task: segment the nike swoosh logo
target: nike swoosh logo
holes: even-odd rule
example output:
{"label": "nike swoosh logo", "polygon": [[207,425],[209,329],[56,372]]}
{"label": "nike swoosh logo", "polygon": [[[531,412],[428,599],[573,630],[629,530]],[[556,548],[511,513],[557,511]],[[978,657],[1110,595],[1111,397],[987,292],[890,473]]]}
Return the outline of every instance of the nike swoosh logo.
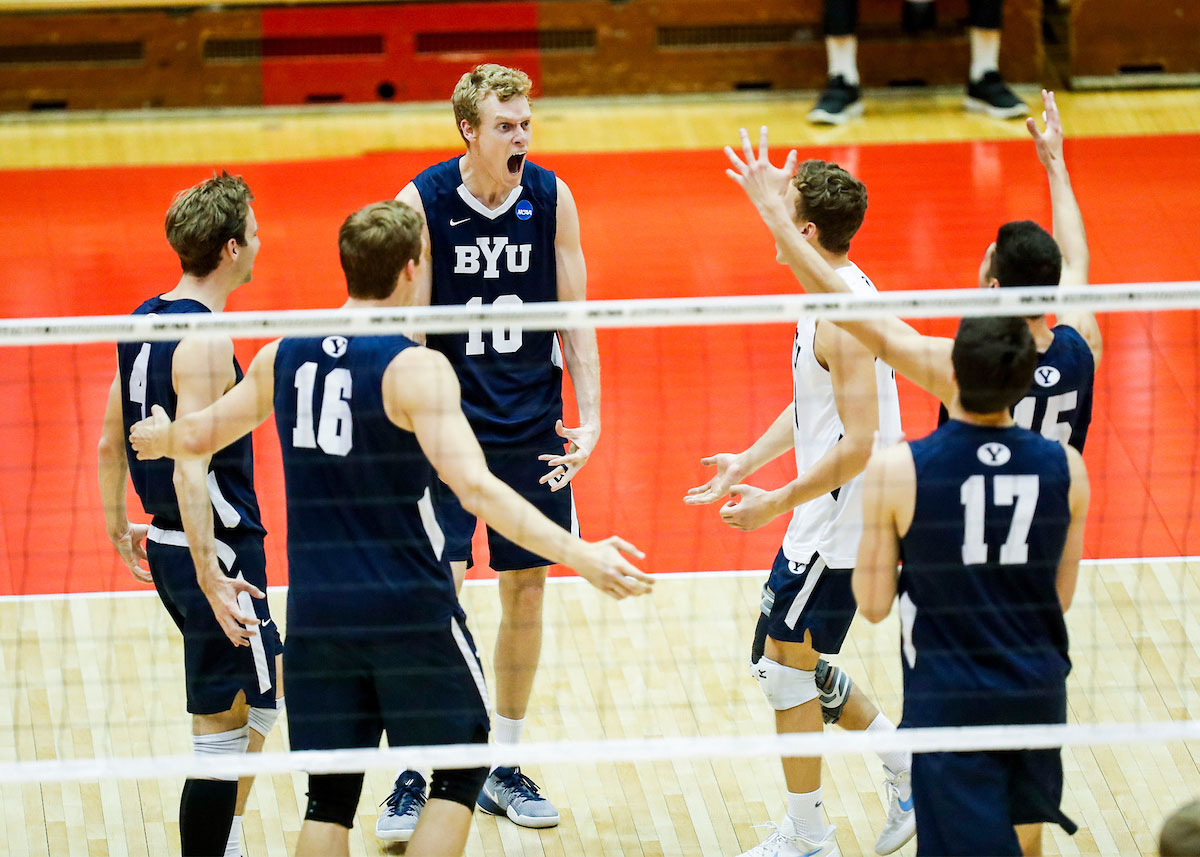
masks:
{"label": "nike swoosh logo", "polygon": [[457,220],[453,219],[450,220],[450,226],[456,226],[466,222],[471,219],[468,217],[461,219]]}
{"label": "nike swoosh logo", "polygon": [[261,627],[265,627],[269,626],[272,622],[272,618],[268,618],[261,621]]}
{"label": "nike swoosh logo", "polygon": [[902,811],[907,812],[911,811],[913,808],[913,799],[910,795],[910,798],[906,800],[902,800],[898,801],[900,807]]}
{"label": "nike swoosh logo", "polygon": [[822,849],[818,848],[807,853],[805,854],[799,856],[801,857],[814,857],[819,854]]}

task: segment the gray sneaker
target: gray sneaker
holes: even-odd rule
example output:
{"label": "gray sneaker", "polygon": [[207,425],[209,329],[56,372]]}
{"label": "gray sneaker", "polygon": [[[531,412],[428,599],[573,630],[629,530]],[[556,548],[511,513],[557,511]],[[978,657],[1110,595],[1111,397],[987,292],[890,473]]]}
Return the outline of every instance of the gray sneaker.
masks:
{"label": "gray sneaker", "polygon": [[520,767],[502,767],[494,770],[487,779],[477,801],[479,808],[490,814],[506,816],[517,825],[532,828],[544,828],[556,826],[560,820],[559,813],[546,797],[540,794],[538,786],[520,771]]}
{"label": "gray sneaker", "polygon": [[420,813],[426,802],[425,781],[421,774],[414,771],[404,771],[397,778],[393,792],[381,805],[386,807],[377,820],[376,837],[381,840],[392,842],[408,842],[414,833]]}

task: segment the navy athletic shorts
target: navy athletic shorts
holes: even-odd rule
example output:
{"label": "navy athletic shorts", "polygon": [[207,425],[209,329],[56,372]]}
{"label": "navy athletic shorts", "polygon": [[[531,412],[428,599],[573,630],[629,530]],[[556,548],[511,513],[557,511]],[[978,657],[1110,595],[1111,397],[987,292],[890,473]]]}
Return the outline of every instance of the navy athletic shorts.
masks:
{"label": "navy athletic shorts", "polygon": [[768,617],[767,636],[782,642],[804,642],[806,631],[811,633],[811,647],[820,654],[835,654],[839,652],[857,609],[851,586],[852,569],[830,569],[817,553],[805,564],[789,561],[781,548],[776,556],[768,580],[762,590],[761,612]]}
{"label": "navy athletic shorts", "polygon": [[1057,749],[917,754],[913,755],[912,783],[917,829],[917,854],[921,857],[991,857],[1022,854],[1012,825],[1055,822],[1073,835],[1077,826],[1059,810],[1063,782],[1061,754]]}
{"label": "navy athletic shorts", "polygon": [[291,747],[294,751],[377,747],[384,731],[390,746],[465,743],[486,743],[489,722],[487,690],[471,636],[460,618],[450,616],[436,627],[406,629],[369,639],[351,639],[305,632],[290,632],[283,663],[287,677],[287,714]]}
{"label": "navy athletic shorts", "polygon": [[[484,445],[483,450],[487,464],[492,473],[526,499],[553,522],[576,534],[578,530],[571,484],[552,492],[549,483],[539,484],[538,480],[551,471],[539,455],[545,454],[563,455],[565,448],[564,439],[552,430],[527,443],[508,445]],[[453,492],[445,484],[437,483],[437,516],[446,539],[445,557],[451,561],[466,561],[469,566],[473,564],[472,540],[476,527],[476,517],[465,510]],[[527,550],[509,540],[489,527],[487,531],[492,569],[498,572],[547,566],[551,561]]]}
{"label": "navy athletic shorts", "polygon": [[[249,646],[235,647],[224,634],[197,582],[195,569],[184,532],[151,526],[146,545],[150,569],[161,601],[183,635],[188,713],[201,715],[219,713],[230,709],[239,691],[244,691],[247,703],[253,707],[274,708],[276,693],[276,657],[283,647],[266,599],[249,599],[261,623]],[[216,544],[220,565],[227,575],[243,578],[265,592],[267,587],[263,537],[256,533],[221,535]]]}

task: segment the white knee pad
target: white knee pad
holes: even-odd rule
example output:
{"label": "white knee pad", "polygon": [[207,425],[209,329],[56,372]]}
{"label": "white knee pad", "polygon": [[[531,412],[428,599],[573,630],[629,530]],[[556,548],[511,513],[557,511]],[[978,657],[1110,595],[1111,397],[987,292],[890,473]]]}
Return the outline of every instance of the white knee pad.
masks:
{"label": "white knee pad", "polygon": [[751,666],[751,670],[767,700],[776,711],[784,711],[818,698],[819,693],[815,681],[815,672],[787,667],[765,656]]}
{"label": "white knee pad", "polygon": [[277,697],[276,702],[276,708],[251,707],[248,716],[248,726],[264,737],[268,736],[285,708],[285,702],[283,697]]}
{"label": "white knee pad", "polygon": [[[244,726],[237,729],[219,733],[200,735],[193,735],[193,743],[194,753],[198,756],[245,754],[248,744],[248,726]],[[237,780],[237,775],[232,776],[214,776],[209,779],[230,780]]]}

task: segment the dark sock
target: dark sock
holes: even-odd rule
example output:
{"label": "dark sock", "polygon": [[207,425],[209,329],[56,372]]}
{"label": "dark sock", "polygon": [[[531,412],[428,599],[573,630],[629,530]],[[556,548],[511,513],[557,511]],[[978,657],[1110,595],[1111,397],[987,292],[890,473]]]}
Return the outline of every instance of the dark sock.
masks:
{"label": "dark sock", "polygon": [[182,857],[224,857],[236,804],[237,781],[187,779],[183,788],[180,804],[180,832]]}

